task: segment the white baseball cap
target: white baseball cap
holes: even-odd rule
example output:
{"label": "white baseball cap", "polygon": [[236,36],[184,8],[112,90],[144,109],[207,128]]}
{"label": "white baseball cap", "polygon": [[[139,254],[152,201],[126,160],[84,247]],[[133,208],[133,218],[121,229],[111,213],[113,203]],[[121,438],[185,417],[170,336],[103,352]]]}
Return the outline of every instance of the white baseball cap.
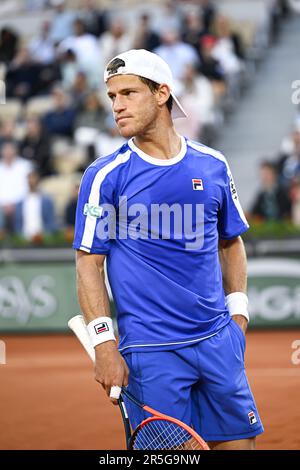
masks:
{"label": "white baseball cap", "polygon": [[[126,75],[130,74],[140,76],[151,80],[159,84],[165,84],[169,87],[173,101],[173,105],[171,114],[173,119],[177,118],[188,117],[174,93],[174,84],[171,70],[168,64],[158,55],[143,49],[132,49],[116,56],[109,62],[105,68],[104,75],[105,84],[111,77],[118,75]],[[119,58],[119,64],[117,61]]]}

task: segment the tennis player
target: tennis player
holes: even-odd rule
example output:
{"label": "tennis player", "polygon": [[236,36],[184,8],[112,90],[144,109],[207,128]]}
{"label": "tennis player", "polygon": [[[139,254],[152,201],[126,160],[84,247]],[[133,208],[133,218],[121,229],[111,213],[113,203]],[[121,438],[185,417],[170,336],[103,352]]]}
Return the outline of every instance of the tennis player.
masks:
{"label": "tennis player", "polygon": [[[249,318],[246,290],[246,255],[240,235],[248,229],[227,161],[221,153],[177,134],[172,119],[187,116],[175,95],[171,71],[166,63],[158,56],[145,50],[130,50],[112,59],[105,69],[105,80],[115,120],[121,135],[130,140],[111,155],[99,158],[87,168],[81,183],[77,211],[74,247],[77,251],[77,271],[79,300],[96,353],[95,378],[105,389],[112,402],[116,403],[118,386],[125,385],[138,399],[161,412],[175,417],[194,427],[213,449],[255,449],[255,436],[264,431],[247,379],[244,366],[245,334]],[[116,310],[120,341],[118,347],[114,334],[104,273],[105,259]],[[128,403],[130,421],[134,429],[145,417],[142,411]]]}

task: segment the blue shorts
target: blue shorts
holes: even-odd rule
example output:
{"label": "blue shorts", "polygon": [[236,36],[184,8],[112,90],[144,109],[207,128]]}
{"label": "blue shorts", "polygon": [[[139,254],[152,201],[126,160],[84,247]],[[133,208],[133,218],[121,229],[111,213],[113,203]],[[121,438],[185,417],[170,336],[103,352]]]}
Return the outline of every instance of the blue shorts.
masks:
{"label": "blue shorts", "polygon": [[[181,420],[192,427],[207,441],[220,441],[244,439],[253,437],[263,432],[263,428],[252,393],[247,380],[244,366],[245,336],[239,326],[232,319],[226,326],[215,335],[197,343],[177,350],[148,352],[140,351],[127,353],[124,357],[130,370],[128,390],[144,403],[157,410]],[[134,404],[126,401],[129,416],[133,429],[149,415]]]}

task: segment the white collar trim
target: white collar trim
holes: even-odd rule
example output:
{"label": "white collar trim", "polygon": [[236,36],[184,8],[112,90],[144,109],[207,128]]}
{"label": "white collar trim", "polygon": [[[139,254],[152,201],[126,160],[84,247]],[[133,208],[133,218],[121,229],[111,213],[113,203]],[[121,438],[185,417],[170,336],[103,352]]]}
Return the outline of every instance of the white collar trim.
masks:
{"label": "white collar trim", "polygon": [[133,138],[129,140],[128,144],[132,151],[133,151],[141,158],[147,162],[154,165],[163,166],[170,166],[175,164],[182,160],[186,153],[187,149],[185,138],[181,135],[181,150],[176,156],[169,159],[161,159],[155,158],[147,154],[140,149],[134,144],[133,139]]}

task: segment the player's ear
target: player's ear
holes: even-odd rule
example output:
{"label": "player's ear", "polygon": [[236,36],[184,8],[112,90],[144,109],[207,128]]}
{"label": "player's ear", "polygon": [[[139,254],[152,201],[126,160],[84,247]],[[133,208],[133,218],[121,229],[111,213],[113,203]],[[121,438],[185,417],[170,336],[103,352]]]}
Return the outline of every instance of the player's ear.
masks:
{"label": "player's ear", "polygon": [[169,87],[165,84],[161,84],[158,89],[156,96],[157,96],[157,102],[159,106],[160,107],[164,106],[167,102],[170,96],[170,91]]}

